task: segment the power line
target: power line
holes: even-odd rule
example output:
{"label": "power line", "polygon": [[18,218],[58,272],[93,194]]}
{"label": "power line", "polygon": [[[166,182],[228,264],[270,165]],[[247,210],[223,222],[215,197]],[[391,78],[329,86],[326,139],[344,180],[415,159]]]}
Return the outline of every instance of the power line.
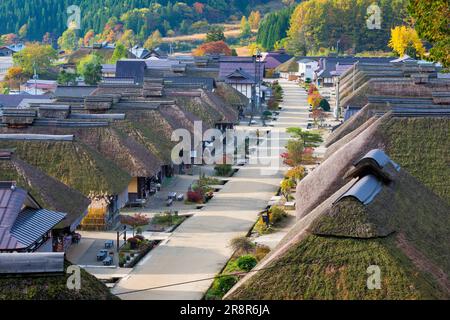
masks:
{"label": "power line", "polygon": [[[290,263],[276,264],[272,266],[256,269],[246,272],[238,272],[227,274],[218,275],[211,277],[176,283],[165,285],[141,289],[128,291],[114,294],[117,296],[142,292],[177,286],[194,283],[206,281],[231,276],[244,276],[251,273],[282,267],[292,265],[307,264],[305,265],[317,264],[320,262],[327,262],[329,261],[324,261],[320,259],[312,259],[309,261],[307,260],[298,262],[297,261]],[[356,251],[350,252],[345,255],[340,254],[338,255],[330,256],[327,258],[341,257],[345,257],[348,255],[352,255],[363,252],[367,252],[367,250],[360,250]]]}
{"label": "power line", "polygon": [[[179,282],[171,284],[158,286],[135,290],[128,291],[115,294],[116,296],[138,293],[141,292],[154,290],[172,287],[184,285],[194,283],[212,280],[230,276],[244,276],[252,273],[293,265],[310,265],[327,262],[331,261],[324,261],[324,258],[318,259],[317,258],[303,261],[297,261],[290,263],[276,263],[272,266],[265,267],[256,269],[246,272],[238,272],[227,274],[217,275],[213,277],[192,280],[183,282]],[[355,254],[363,252],[367,253],[367,250],[356,250],[358,251],[349,252],[346,254],[339,254],[326,257],[327,259],[331,259],[336,257],[340,257],[340,258],[352,256]],[[407,241],[417,241],[421,242],[421,240],[408,238]],[[439,257],[447,257],[445,254]]]}

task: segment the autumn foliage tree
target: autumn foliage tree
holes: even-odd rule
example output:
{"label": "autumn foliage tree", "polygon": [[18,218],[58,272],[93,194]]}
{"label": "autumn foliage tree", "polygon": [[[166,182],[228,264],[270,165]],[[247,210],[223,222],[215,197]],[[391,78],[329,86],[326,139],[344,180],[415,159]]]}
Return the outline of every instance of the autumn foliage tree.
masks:
{"label": "autumn foliage tree", "polygon": [[406,54],[413,58],[419,57],[423,57],[426,51],[424,46],[415,29],[405,26],[397,26],[391,30],[391,38],[389,42],[389,47],[391,47],[400,57]]}
{"label": "autumn foliage tree", "polygon": [[433,46],[430,51],[430,58],[442,62],[445,67],[450,67],[450,34],[449,30],[450,18],[450,8],[448,0],[411,0],[409,4],[408,10],[414,20],[414,27],[420,37],[430,42]]}
{"label": "autumn foliage tree", "polygon": [[9,84],[9,88],[16,88],[20,89],[20,85],[28,79],[28,75],[24,73],[24,71],[22,67],[18,66],[14,66],[10,68],[9,68],[5,76],[4,80]]}
{"label": "autumn foliage tree", "polygon": [[134,236],[136,228],[144,226],[149,224],[150,220],[147,216],[141,213],[137,213],[134,215],[122,215],[120,216],[120,220],[121,224],[131,226],[133,231],[133,236]]}
{"label": "autumn foliage tree", "polygon": [[209,54],[221,54],[225,55],[230,56],[232,55],[232,51],[230,47],[223,41],[219,41],[215,42],[207,42],[201,45],[196,49],[194,50],[193,55],[196,56],[203,56]]}

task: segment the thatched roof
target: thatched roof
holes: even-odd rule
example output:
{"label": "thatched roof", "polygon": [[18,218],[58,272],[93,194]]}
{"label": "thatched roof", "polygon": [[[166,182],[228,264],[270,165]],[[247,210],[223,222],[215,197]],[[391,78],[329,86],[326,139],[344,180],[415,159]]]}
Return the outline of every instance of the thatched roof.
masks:
{"label": "thatched roof", "polygon": [[[450,261],[447,256],[450,240],[450,218],[448,214],[450,206],[405,171],[392,171],[394,183],[384,186],[381,191],[370,204],[364,205],[353,199],[346,198],[340,201],[336,201],[339,197],[353,182],[337,191],[297,223],[282,241],[256,268],[263,270],[247,275],[226,297],[232,299],[430,299],[447,299],[450,295],[450,285],[448,279]],[[367,290],[366,282],[367,278],[366,270],[369,265],[379,265],[382,269],[383,274],[381,290]]]}
{"label": "thatched roof", "polygon": [[278,66],[275,70],[278,72],[285,72],[283,73],[290,72],[298,72],[299,70],[299,66],[297,62],[297,58],[293,57],[293,58]]}
{"label": "thatched roof", "polygon": [[84,144],[79,142],[30,141],[0,141],[0,148],[16,148],[16,154],[19,158],[36,167],[57,180],[87,196],[92,193],[97,194],[102,194],[104,193],[112,195],[118,194],[127,188],[131,177],[128,173],[121,169],[113,162],[107,159],[98,152]]}
{"label": "thatched roof", "polygon": [[[67,282],[69,274],[55,275],[44,275],[4,277],[0,277],[0,300],[118,300],[118,298],[111,294],[109,290],[103,283],[87,272],[81,269],[81,290],[71,290],[67,288]],[[70,262],[65,262],[65,269],[70,266]]]}
{"label": "thatched roof", "polygon": [[65,218],[57,227],[62,228],[69,227],[75,223],[80,222],[82,218],[87,211],[90,201],[79,192],[72,189],[55,179],[46,174],[37,168],[25,162],[13,154],[11,160],[0,160],[0,181],[15,181],[19,187],[23,188],[29,192],[38,201],[40,205],[47,209],[53,210],[67,214]]}
{"label": "thatched roof", "polygon": [[232,106],[240,106],[245,107],[249,105],[249,99],[244,95],[229,85],[223,82],[218,82],[217,87],[215,91],[215,94],[221,97],[227,103]]}
{"label": "thatched roof", "polygon": [[64,135],[68,134],[73,135],[76,142],[81,143],[94,150],[109,160],[113,162],[120,168],[125,171],[131,176],[149,177],[158,173],[162,162],[152,153],[134,139],[121,132],[111,125],[104,127],[45,127],[35,126],[20,130],[21,133]]}

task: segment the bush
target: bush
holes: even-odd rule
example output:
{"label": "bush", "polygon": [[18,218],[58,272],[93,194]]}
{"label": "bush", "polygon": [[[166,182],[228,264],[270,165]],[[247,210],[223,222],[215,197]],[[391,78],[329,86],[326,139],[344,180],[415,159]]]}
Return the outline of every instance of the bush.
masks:
{"label": "bush", "polygon": [[319,104],[319,108],[323,109],[324,111],[329,112],[331,109],[329,102],[325,99],[322,99]]}
{"label": "bush", "polygon": [[275,224],[281,221],[289,215],[281,208],[276,206],[275,206],[271,208],[270,213],[270,219],[273,224]]}
{"label": "bush", "polygon": [[230,243],[231,247],[237,252],[242,253],[248,253],[253,251],[254,247],[254,245],[249,238],[245,237],[236,237],[232,239]]}
{"label": "bush", "polygon": [[187,193],[187,197],[188,201],[195,203],[202,203],[204,199],[202,193],[199,191],[190,191]]}
{"label": "bush", "polygon": [[216,279],[213,285],[213,288],[216,293],[221,295],[222,296],[224,295],[237,283],[238,279],[236,276],[225,275],[220,277]]}
{"label": "bush", "polygon": [[218,164],[220,165],[216,165],[214,169],[216,173],[216,175],[221,176],[230,176],[230,175],[232,171],[232,165],[228,164]]}
{"label": "bush", "polygon": [[140,234],[139,234],[134,237],[134,238],[140,241],[144,241],[145,240],[144,236],[143,236]]}
{"label": "bush", "polygon": [[257,264],[257,260],[254,256],[250,255],[246,255],[239,257],[236,262],[237,266],[242,270],[246,272],[248,272],[252,270]]}

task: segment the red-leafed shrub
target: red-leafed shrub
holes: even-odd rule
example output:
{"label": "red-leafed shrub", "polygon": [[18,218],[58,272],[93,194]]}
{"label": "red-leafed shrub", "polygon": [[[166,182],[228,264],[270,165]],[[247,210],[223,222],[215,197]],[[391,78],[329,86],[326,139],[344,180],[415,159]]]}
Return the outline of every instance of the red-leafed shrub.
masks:
{"label": "red-leafed shrub", "polygon": [[187,194],[187,198],[189,202],[200,203],[204,202],[203,201],[203,196],[201,192],[197,191],[189,191]]}

